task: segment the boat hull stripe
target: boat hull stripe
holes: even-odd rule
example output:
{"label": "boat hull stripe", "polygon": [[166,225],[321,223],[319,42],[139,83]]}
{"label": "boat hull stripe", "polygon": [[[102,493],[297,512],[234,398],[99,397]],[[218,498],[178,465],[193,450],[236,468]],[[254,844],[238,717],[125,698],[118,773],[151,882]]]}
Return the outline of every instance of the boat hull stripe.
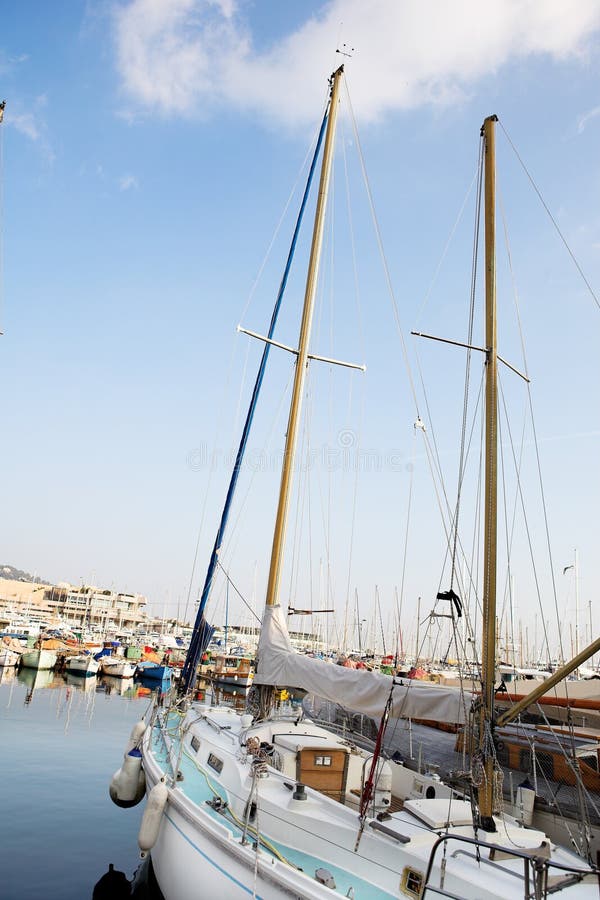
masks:
{"label": "boat hull stripe", "polygon": [[175,829],[201,856],[222,874],[234,883],[246,893],[257,898],[255,900],[264,900],[259,894],[254,894],[253,891],[233,876],[225,869],[208,856],[199,846],[192,841],[166,812],[165,817]]}

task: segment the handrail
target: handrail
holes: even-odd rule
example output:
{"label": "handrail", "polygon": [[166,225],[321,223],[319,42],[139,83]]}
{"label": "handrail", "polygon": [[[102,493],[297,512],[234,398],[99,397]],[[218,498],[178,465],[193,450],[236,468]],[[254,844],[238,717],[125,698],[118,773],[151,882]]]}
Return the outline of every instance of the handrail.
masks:
{"label": "handrail", "polygon": [[[600,888],[600,869],[594,866],[590,866],[582,869],[554,861],[542,855],[536,855],[535,850],[523,850],[511,846],[508,851],[511,856],[522,859],[524,864],[523,880],[524,884],[524,900],[529,900],[531,894],[529,889],[530,873],[530,867],[534,868],[532,874],[534,882],[535,896],[541,900],[557,890],[559,886],[548,887],[547,876],[550,868],[568,873],[573,877],[568,882],[579,881],[589,875],[596,875]],[[432,848],[426,873],[421,898],[425,898],[428,891],[452,900],[456,900],[455,895],[442,888],[429,884],[436,853],[441,844],[446,844],[450,841],[454,841],[479,848],[494,850],[501,850],[508,849],[499,845],[462,835],[445,833],[439,836]],[[482,859],[481,862],[497,865],[493,860]],[[456,850],[453,856],[464,851]],[[509,870],[502,867],[504,871],[514,874]],[[563,883],[560,887],[567,885]]]}

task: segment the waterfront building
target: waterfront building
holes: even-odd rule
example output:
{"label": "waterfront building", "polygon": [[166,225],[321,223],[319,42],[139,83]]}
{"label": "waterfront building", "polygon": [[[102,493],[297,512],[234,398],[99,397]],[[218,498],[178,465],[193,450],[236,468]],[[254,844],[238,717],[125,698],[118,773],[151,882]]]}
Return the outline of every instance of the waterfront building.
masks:
{"label": "waterfront building", "polygon": [[146,608],[147,601],[145,596],[135,593],[123,592],[87,585],[75,586],[65,583],[53,585],[7,579],[0,579],[0,614],[4,620],[16,618],[41,621],[50,626],[62,623],[78,628],[82,627],[104,633],[111,630],[134,630],[147,621]]}

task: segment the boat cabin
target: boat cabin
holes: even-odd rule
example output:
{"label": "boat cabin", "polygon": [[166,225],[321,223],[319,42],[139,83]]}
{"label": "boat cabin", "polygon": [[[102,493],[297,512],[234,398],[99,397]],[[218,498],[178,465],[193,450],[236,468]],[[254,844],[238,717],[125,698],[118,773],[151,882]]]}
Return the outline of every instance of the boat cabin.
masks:
{"label": "boat cabin", "polygon": [[216,681],[231,684],[237,684],[241,686],[248,686],[252,681],[254,674],[254,662],[251,656],[221,655],[217,655],[212,657],[206,673],[210,677]]}
{"label": "boat cabin", "polygon": [[[256,747],[266,752],[274,766],[292,781],[312,788],[344,804],[358,808],[364,785],[368,779],[372,760],[372,754],[310,722],[295,723],[282,720],[252,728],[247,743],[250,748]],[[374,788],[375,807],[379,810],[389,810],[392,798],[392,774],[390,762],[383,760],[378,764],[378,777]]]}

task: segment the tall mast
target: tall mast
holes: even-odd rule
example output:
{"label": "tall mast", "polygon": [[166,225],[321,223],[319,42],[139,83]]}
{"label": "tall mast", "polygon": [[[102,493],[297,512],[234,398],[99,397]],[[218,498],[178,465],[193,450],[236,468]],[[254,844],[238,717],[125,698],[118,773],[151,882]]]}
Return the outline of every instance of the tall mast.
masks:
{"label": "tall mast", "polygon": [[495,124],[498,118],[494,115],[485,119],[482,129],[484,144],[485,188],[485,321],[486,377],[485,423],[485,483],[484,538],[483,626],[482,661],[482,705],[480,725],[480,745],[483,755],[485,774],[479,793],[480,821],[483,830],[494,832],[493,810],[494,761],[492,753],[491,729],[493,725],[496,641],[496,580],[497,558],[497,443],[498,421],[497,386],[496,264],[495,235]]}
{"label": "tall mast", "polygon": [[325,214],[333,154],[340,80],[343,72],[343,65],[331,77],[330,109],[325,140],[320,181],[304,300],[299,342],[283,461],[279,498],[274,531],[266,600],[266,606],[273,606],[277,604],[294,466],[302,403],[308,364],[309,346],[321,251]]}

